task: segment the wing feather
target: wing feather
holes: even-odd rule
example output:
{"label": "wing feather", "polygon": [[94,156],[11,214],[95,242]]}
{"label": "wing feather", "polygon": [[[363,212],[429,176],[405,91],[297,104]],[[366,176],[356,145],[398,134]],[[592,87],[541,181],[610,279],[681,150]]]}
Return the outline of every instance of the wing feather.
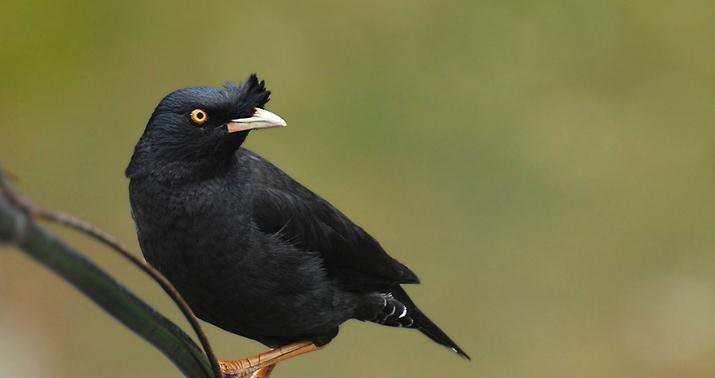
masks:
{"label": "wing feather", "polygon": [[323,259],[329,273],[340,273],[335,275],[352,285],[363,287],[373,284],[379,286],[386,284],[413,283],[420,282],[415,274],[408,268],[387,254],[377,241],[328,202],[301,186],[299,190],[290,191],[272,187],[261,186],[254,188],[253,209],[253,222],[262,231],[276,236],[298,248],[318,252]]}

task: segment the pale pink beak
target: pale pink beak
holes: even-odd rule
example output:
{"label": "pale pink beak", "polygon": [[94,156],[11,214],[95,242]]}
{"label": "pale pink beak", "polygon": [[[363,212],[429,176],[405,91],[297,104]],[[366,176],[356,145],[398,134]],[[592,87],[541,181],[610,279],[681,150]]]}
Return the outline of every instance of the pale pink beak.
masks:
{"label": "pale pink beak", "polygon": [[227,123],[228,132],[231,133],[249,130],[279,127],[284,127],[288,125],[285,120],[279,116],[262,108],[256,108],[253,116],[246,118],[234,119]]}

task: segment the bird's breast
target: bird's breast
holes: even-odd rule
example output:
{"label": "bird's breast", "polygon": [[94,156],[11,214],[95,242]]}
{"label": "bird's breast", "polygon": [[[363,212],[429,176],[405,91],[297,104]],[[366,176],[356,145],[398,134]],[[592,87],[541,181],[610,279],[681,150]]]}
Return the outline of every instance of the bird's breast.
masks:
{"label": "bird's breast", "polygon": [[241,204],[229,192],[222,192],[213,185],[205,185],[201,188],[184,187],[170,188],[147,184],[132,186],[130,192],[132,211],[137,228],[142,251],[148,261],[168,275],[177,274],[197,276],[205,272],[217,274],[223,272],[225,264],[235,264],[242,256],[241,252],[247,225]]}

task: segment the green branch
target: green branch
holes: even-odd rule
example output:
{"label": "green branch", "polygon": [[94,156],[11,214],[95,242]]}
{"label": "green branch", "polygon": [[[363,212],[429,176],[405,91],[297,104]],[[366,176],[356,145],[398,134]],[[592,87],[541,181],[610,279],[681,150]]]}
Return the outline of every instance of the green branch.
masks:
{"label": "green branch", "polygon": [[[202,351],[180,328],[133,294],[77,251],[52,234],[36,224],[29,216],[15,206],[6,195],[0,195],[0,242],[10,243],[66,280],[115,318],[154,346],[173,362],[187,378],[214,378],[211,365]],[[10,193],[4,177],[0,172],[0,185],[3,194]]]}

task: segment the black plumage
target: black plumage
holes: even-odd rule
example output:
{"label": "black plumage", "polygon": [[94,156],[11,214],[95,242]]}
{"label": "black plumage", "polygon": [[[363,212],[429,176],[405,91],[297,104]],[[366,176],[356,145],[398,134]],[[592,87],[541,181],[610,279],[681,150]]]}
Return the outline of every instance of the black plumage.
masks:
{"label": "black plumage", "polygon": [[131,207],[142,251],[147,261],[161,271],[179,290],[199,317],[224,329],[274,347],[297,341],[311,341],[322,346],[337,335],[339,325],[350,318],[392,326],[418,329],[435,341],[468,358],[465,352],[419,310],[399,285],[419,282],[417,276],[404,265],[388,255],[376,240],[329,203],[297,182],[271,163],[240,145],[252,129],[279,125],[277,120],[261,123],[262,107],[268,102],[270,93],[254,74],[242,85],[229,84],[221,88],[203,87],[178,90],[165,97],[156,108],[136,146],[126,173],[130,180],[129,188]]}

